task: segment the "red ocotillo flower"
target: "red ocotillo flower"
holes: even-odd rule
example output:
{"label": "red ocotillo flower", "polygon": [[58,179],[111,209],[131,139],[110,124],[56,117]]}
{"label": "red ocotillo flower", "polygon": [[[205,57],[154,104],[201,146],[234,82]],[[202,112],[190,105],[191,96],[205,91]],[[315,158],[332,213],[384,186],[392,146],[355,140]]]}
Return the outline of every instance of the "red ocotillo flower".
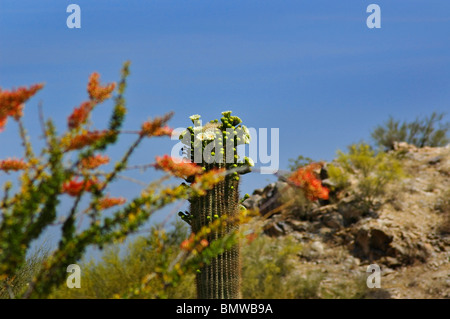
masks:
{"label": "red ocotillo flower", "polygon": [[68,141],[67,144],[66,150],[70,151],[71,150],[80,149],[88,145],[90,145],[105,137],[108,133],[108,131],[90,131],[75,136]]}
{"label": "red ocotillo flower", "polygon": [[74,197],[79,195],[82,191],[90,191],[93,187],[97,187],[98,188],[101,186],[98,181],[98,180],[94,178],[89,180],[85,181],[84,180],[80,181],[76,178],[64,183],[62,188],[62,192]]}
{"label": "red ocotillo flower", "polygon": [[116,206],[124,204],[126,201],[126,199],[122,197],[107,197],[109,196],[102,198],[99,202],[99,206],[100,210],[102,210],[110,208],[114,206]]}
{"label": "red ocotillo flower", "polygon": [[155,131],[153,135],[156,136],[171,136],[172,132],[173,132],[173,128],[171,128],[166,125],[165,126],[160,128]]}
{"label": "red ocotillo flower", "polygon": [[253,242],[258,236],[256,233],[252,232],[253,233],[250,233],[245,236],[247,240],[248,245],[249,244]]}
{"label": "red ocotillo flower", "polygon": [[164,136],[171,136],[173,129],[171,128],[166,125],[162,127],[158,126],[160,125],[155,123],[151,121],[146,121],[148,122],[143,123],[140,134],[148,137],[155,136],[159,136],[157,137]]}
{"label": "red ocotillo flower", "polygon": [[180,244],[180,248],[183,250],[187,251],[191,250],[192,242],[192,240],[187,239],[185,240]]}
{"label": "red ocotillo flower", "polygon": [[90,169],[94,169],[102,165],[107,164],[108,164],[110,160],[108,156],[103,156],[99,154],[98,155],[92,156],[85,158],[82,159],[80,164],[82,168]]}
{"label": "red ocotillo flower", "polygon": [[203,238],[200,242],[200,246],[204,247],[204,248],[208,246],[209,244],[208,240],[204,239]]}
{"label": "red ocotillo flower", "polygon": [[102,102],[107,99],[111,97],[111,93],[115,88],[116,84],[114,82],[106,85],[107,86],[101,86],[99,81],[100,77],[99,73],[93,72],[90,77],[88,84],[87,89],[90,99],[98,103]]}
{"label": "red ocotillo flower", "polygon": [[329,192],[328,188],[324,187],[314,171],[315,170],[321,167],[321,164],[313,163],[306,166],[301,167],[294,172],[288,177],[288,181],[295,185],[303,190],[305,194],[308,199],[313,201],[319,199],[329,199]]}
{"label": "red ocotillo flower", "polygon": [[17,171],[22,170],[27,168],[28,164],[21,159],[17,159],[13,158],[11,159],[1,160],[0,163],[0,170],[7,172],[12,171]]}
{"label": "red ocotillo flower", "polygon": [[207,239],[201,239],[199,242],[198,239],[194,234],[191,234],[189,238],[183,241],[180,245],[181,249],[189,252],[195,249],[197,252],[201,252],[204,248],[208,247],[209,243]]}
{"label": "red ocotillo flower", "polygon": [[154,136],[165,136],[163,135],[171,136],[173,129],[167,126],[166,124],[170,119],[173,115],[173,111],[161,117],[158,117],[152,120],[149,120],[143,123],[141,127],[140,135],[149,137]]}
{"label": "red ocotillo flower", "polygon": [[4,128],[8,117],[12,117],[17,120],[23,115],[23,111],[24,103],[34,95],[41,89],[43,88],[43,84],[37,84],[31,86],[28,88],[24,87],[20,87],[17,89],[11,91],[7,90],[2,90],[0,87],[0,133]]}
{"label": "red ocotillo flower", "polygon": [[6,126],[7,120],[7,116],[1,117],[0,115],[0,132],[3,131],[5,124]]}
{"label": "red ocotillo flower", "polygon": [[100,75],[94,72],[90,77],[88,82],[87,89],[89,95],[90,101],[84,102],[79,107],[74,109],[73,113],[69,116],[68,121],[68,125],[69,129],[74,129],[79,127],[86,122],[88,118],[90,113],[96,105],[111,97],[112,92],[116,85],[114,82],[106,85],[107,86],[101,86],[99,81]]}
{"label": "red ocotillo flower", "polygon": [[74,109],[73,113],[69,116],[68,121],[68,125],[69,129],[74,129],[79,127],[86,122],[89,116],[89,115],[93,108],[93,103],[89,101],[87,102],[83,102],[79,107]]}
{"label": "red ocotillo flower", "polygon": [[195,175],[200,174],[203,172],[202,168],[194,163],[192,163],[185,161],[176,161],[168,155],[164,155],[163,157],[156,157],[156,163],[154,164],[155,168],[166,171],[173,175],[177,177],[184,178]]}

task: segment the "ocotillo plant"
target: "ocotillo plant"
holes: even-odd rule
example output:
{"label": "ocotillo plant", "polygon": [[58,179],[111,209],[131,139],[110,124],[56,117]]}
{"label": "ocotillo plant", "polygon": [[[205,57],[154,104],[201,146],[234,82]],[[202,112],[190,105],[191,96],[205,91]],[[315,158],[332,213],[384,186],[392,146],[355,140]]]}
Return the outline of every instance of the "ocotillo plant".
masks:
{"label": "ocotillo plant", "polygon": [[[10,126],[9,121],[17,122],[25,157],[0,159],[0,180],[4,179],[3,174],[19,174],[18,178],[7,182],[0,189],[0,298],[4,292],[11,298],[43,298],[49,296],[56,286],[64,285],[67,275],[66,268],[80,260],[89,247],[102,247],[125,240],[128,235],[138,230],[154,212],[175,201],[202,194],[222,179],[222,175],[216,176],[215,172],[203,173],[202,169],[191,163],[175,163],[167,156],[157,158],[155,163],[135,166],[128,166],[131,157],[145,139],[172,135],[172,130],[167,124],[173,113],[145,121],[137,131],[122,131],[127,109],[124,95],[129,71],[129,63],[125,63],[120,82],[101,85],[99,73],[91,74],[87,87],[88,99],[73,110],[68,118],[66,130],[59,134],[53,121],[41,115],[44,142],[41,151],[36,152],[23,123],[25,103],[42,88],[41,84],[9,90],[0,88],[0,134]],[[168,288],[177,284],[183,275],[198,268],[198,264],[218,253],[213,244],[182,254],[183,259],[175,259],[168,264],[169,254],[164,252],[165,247],[162,232],[157,232],[151,237],[156,244],[151,247],[161,258],[155,262],[159,266],[130,292],[133,298],[144,292],[157,297],[164,297]],[[110,196],[109,192],[114,183],[131,169],[144,169],[152,167],[169,173],[159,180],[149,183],[136,195],[128,199]],[[34,245],[51,226],[60,242],[32,275],[27,271],[28,256]],[[111,168],[102,168],[111,160],[106,154],[111,146],[119,142],[119,137],[125,133],[136,134],[134,141]],[[95,129],[92,112],[114,96],[114,102],[110,120],[105,129]],[[162,183],[168,176],[189,177],[194,180],[190,187],[168,186]],[[205,233],[200,232],[191,238],[187,247],[195,247],[206,242]],[[65,214],[65,206],[59,203],[64,200],[71,205]],[[31,275],[24,278],[23,273]]]}
{"label": "ocotillo plant", "polygon": [[[187,159],[201,166],[203,170],[208,171],[214,169],[226,169],[227,174],[224,180],[216,185],[203,196],[190,198],[190,212],[180,213],[181,217],[190,224],[193,233],[198,232],[203,226],[207,226],[213,221],[224,216],[235,217],[239,211],[239,183],[240,175],[249,172],[253,162],[250,158],[246,157],[240,160],[237,149],[238,145],[250,143],[250,136],[248,128],[241,124],[241,119],[236,116],[231,116],[231,111],[222,112],[221,120],[214,120],[202,126],[199,114],[190,117],[194,125],[190,127],[179,136],[185,146],[184,151]],[[240,297],[240,266],[239,243],[216,257],[208,264],[198,270],[196,280],[198,299],[235,299]],[[209,241],[217,240],[227,234],[236,231],[239,227],[237,223],[228,223],[224,228],[210,233]],[[189,178],[186,182],[192,182]]]}

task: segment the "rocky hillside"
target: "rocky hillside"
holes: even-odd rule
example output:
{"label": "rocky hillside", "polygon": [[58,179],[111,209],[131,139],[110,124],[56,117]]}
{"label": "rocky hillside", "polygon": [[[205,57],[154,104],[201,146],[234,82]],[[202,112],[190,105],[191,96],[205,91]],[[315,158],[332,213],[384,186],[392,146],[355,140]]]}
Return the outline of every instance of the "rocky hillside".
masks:
{"label": "rocky hillside", "polygon": [[[359,276],[364,279],[369,275],[366,271],[368,265],[375,263],[382,267],[381,289],[371,289],[369,297],[380,298],[450,298],[450,146],[439,148],[419,148],[401,142],[396,147],[396,152],[402,155],[402,164],[407,177],[390,184],[378,207],[362,211],[351,194],[344,194],[336,201],[323,201],[309,205],[297,200],[296,190],[282,180],[269,185],[263,189],[257,189],[243,204],[248,208],[258,208],[261,214],[257,222],[266,236],[292,236],[303,245],[302,253],[298,256],[298,269],[306,274],[311,271],[320,272],[325,276],[322,285],[330,284],[330,289],[336,281],[349,276]],[[326,164],[320,173],[324,185],[328,184]]]}

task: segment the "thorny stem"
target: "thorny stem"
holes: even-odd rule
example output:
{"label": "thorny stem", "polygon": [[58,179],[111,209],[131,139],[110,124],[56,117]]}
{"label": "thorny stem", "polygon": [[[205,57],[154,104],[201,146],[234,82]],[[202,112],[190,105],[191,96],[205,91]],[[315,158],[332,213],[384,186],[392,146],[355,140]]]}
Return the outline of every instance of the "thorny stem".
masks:
{"label": "thorny stem", "polygon": [[24,145],[25,151],[25,156],[30,162],[34,157],[34,155],[31,144],[28,137],[26,130],[23,124],[23,122],[21,118],[17,119],[17,121],[19,127],[19,131],[22,142],[23,147]]}

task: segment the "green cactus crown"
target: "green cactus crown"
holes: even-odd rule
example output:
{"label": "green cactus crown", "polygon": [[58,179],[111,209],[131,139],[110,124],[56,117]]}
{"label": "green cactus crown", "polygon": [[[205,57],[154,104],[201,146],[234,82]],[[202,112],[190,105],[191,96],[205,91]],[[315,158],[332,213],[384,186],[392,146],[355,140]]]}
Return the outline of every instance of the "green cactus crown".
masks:
{"label": "green cactus crown", "polygon": [[249,130],[246,126],[241,124],[242,120],[239,117],[231,115],[232,111],[224,111],[220,120],[212,120],[203,126],[200,120],[201,116],[197,114],[189,117],[194,125],[189,127],[180,134],[179,138],[185,146],[183,149],[184,154],[190,161],[202,166],[206,170],[217,167],[224,167],[228,169],[235,168],[242,174],[250,172],[250,167],[254,166],[253,160],[247,156],[240,160],[237,150],[238,145],[249,144],[251,139]]}

